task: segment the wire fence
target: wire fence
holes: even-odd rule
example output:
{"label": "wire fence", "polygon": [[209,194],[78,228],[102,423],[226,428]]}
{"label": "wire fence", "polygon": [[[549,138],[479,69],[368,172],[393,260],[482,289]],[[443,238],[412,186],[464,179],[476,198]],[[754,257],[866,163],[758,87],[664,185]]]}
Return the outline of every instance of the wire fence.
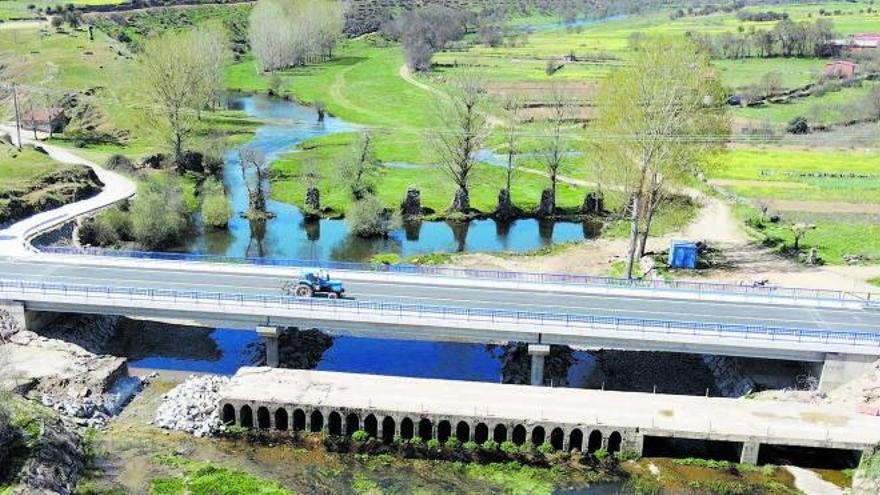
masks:
{"label": "wire fence", "polygon": [[459,328],[453,322],[470,322],[529,325],[531,332],[542,332],[541,327],[555,327],[578,328],[608,331],[725,338],[782,342],[834,344],[870,348],[872,353],[880,353],[880,332],[791,328],[768,326],[635,318],[526,311],[499,310],[448,306],[302,298],[280,295],[235,293],[153,288],[142,288],[69,284],[0,279],[0,292],[15,300],[28,300],[29,293],[53,297],[52,302],[64,305],[64,298],[86,298],[90,304],[112,308],[119,307],[114,302],[121,299],[148,308],[170,308],[167,304],[193,303],[195,312],[213,306],[215,311],[229,314],[231,305],[252,310],[259,307],[261,316],[273,316],[272,311],[287,310],[307,311],[309,315],[337,321],[363,321],[363,316],[408,318],[422,326],[429,319],[450,320],[449,328]]}
{"label": "wire fence", "polygon": [[868,292],[850,292],[827,289],[780,287],[769,285],[728,284],[690,281],[651,279],[632,279],[598,276],[474,269],[398,264],[364,263],[333,261],[251,257],[232,257],[220,255],[136,251],[93,248],[53,247],[40,247],[40,252],[64,255],[77,255],[187,262],[194,262],[323,269],[403,274],[450,278],[491,280],[526,283],[546,283],[609,288],[624,288],[672,291],[686,291],[707,294],[729,294],[748,295],[799,300],[831,300],[872,301],[872,294]]}

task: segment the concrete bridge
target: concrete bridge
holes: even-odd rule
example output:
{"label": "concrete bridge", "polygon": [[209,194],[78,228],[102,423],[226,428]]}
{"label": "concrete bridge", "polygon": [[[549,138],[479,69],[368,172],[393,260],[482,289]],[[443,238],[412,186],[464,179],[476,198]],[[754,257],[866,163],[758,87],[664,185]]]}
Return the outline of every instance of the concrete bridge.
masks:
{"label": "concrete bridge", "polygon": [[738,461],[759,464],[777,448],[833,449],[833,455],[851,455],[853,464],[867,450],[880,442],[880,417],[863,416],[845,408],[789,402],[728,399],[493,384],[489,383],[419,379],[342,373],[243,367],[221,391],[219,406],[223,421],[246,427],[317,432],[325,429],[340,435],[362,430],[388,443],[396,437],[413,438],[483,442],[487,441],[541,444],[548,441],[555,449],[593,452],[598,449],[649,453],[657,441],[680,440],[708,443],[716,450],[736,453]]}
{"label": "concrete bridge", "polygon": [[[24,325],[39,325],[56,313],[110,314],[179,323],[252,329],[260,327],[260,333],[268,339],[269,363],[274,364],[278,332],[285,327],[322,328],[332,333],[388,338],[481,343],[528,342],[533,359],[533,383],[542,384],[542,362],[549,345],[566,345],[581,349],[602,348],[702,353],[824,363],[822,387],[828,389],[862,372],[866,364],[880,357],[880,313],[864,309],[865,301],[848,298],[781,298],[753,292],[712,294],[689,291],[659,294],[636,287],[596,287],[591,285],[459,277],[430,277],[419,274],[381,273],[347,270],[341,276],[358,299],[337,301],[289,298],[280,294],[281,282],[298,274],[298,268],[73,256],[44,255],[0,260],[0,297],[6,310],[19,316]],[[716,300],[721,296],[740,302]]]}

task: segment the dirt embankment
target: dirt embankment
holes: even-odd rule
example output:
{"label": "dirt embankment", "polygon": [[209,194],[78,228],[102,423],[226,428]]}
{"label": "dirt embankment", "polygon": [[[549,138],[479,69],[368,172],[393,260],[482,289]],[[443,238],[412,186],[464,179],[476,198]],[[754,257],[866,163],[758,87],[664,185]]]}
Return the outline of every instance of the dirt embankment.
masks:
{"label": "dirt embankment", "polygon": [[0,190],[0,225],[5,225],[29,216],[88,198],[100,192],[103,185],[93,170],[87,167],[79,166],[68,166],[60,170],[39,177],[24,186]]}

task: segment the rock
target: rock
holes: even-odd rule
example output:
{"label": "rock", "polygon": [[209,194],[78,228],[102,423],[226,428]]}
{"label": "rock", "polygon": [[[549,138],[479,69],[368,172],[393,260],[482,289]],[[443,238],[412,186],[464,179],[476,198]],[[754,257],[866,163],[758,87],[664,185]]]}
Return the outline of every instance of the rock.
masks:
{"label": "rock", "polygon": [[405,200],[401,203],[401,215],[405,218],[417,217],[423,214],[419,189],[413,187],[409,187],[406,192]]}
{"label": "rock", "polygon": [[586,193],[581,209],[581,214],[592,215],[598,215],[604,213],[604,196],[599,192],[592,191]]}
{"label": "rock", "polygon": [[220,389],[230,381],[228,377],[208,375],[200,376],[193,375],[163,396],[163,402],[159,407],[152,423],[156,426],[164,429],[184,431],[199,437],[213,436],[225,430],[217,407],[220,397]]}
{"label": "rock", "polygon": [[319,216],[320,211],[321,211],[320,194],[319,190],[315,187],[309,187],[306,192],[305,198],[306,214],[307,217],[314,217]]}
{"label": "rock", "polygon": [[507,220],[511,220],[521,216],[522,211],[513,204],[509,190],[504,188],[499,191],[497,204],[495,214],[496,219],[504,221]]}
{"label": "rock", "polygon": [[62,421],[57,418],[45,418],[41,421],[39,437],[29,439],[30,453],[22,468],[17,475],[18,485],[12,489],[12,494],[31,494],[40,493],[67,494],[73,493],[79,473],[84,469],[86,456],[84,444],[79,435],[65,427]]}
{"label": "rock", "polygon": [[449,209],[453,212],[466,212],[470,210],[470,206],[469,195],[468,191],[460,187],[456,192],[452,203]]}
{"label": "rock", "polygon": [[544,189],[542,192],[540,203],[536,213],[539,218],[545,218],[555,216],[555,199],[551,189]]}

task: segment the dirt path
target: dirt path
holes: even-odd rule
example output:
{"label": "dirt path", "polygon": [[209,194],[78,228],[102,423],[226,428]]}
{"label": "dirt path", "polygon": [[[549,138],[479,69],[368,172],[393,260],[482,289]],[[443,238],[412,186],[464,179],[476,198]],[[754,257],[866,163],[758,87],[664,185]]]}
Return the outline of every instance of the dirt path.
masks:
{"label": "dirt path", "polygon": [[[444,92],[434,87],[417,80],[408,66],[404,64],[400,69],[399,72],[400,77],[410,84],[416,87],[432,94],[442,99],[447,99],[448,95]],[[487,113],[486,116],[488,122],[491,127],[499,127],[505,125],[504,119],[492,114]]]}
{"label": "dirt path", "polygon": [[829,482],[824,480],[817,474],[813,471],[793,466],[784,466],[787,471],[791,473],[795,480],[795,487],[807,495],[842,495],[843,491],[835,485]]}
{"label": "dirt path", "polygon": [[793,211],[817,213],[830,213],[863,214],[880,215],[880,204],[874,203],[859,203],[835,202],[784,200],[770,199],[763,199],[769,205],[771,210]]}

